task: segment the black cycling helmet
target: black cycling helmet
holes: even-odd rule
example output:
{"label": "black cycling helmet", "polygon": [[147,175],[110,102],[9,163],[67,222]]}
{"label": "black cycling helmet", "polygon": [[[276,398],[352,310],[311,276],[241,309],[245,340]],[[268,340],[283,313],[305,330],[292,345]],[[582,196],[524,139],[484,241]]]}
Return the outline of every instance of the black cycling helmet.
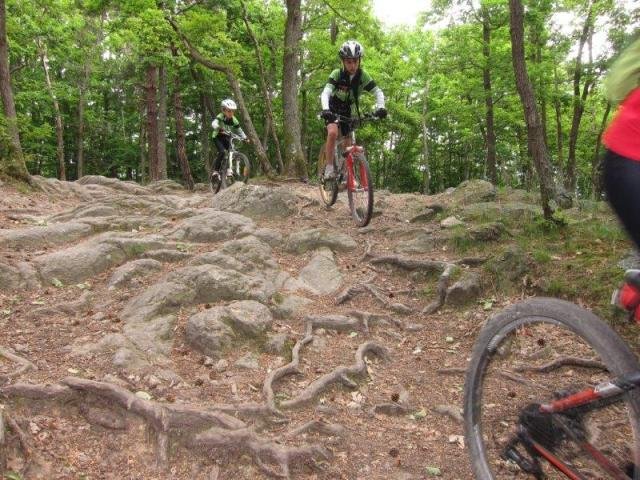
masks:
{"label": "black cycling helmet", "polygon": [[361,44],[354,40],[350,40],[345,42],[344,42],[340,48],[339,53],[340,58],[344,59],[348,58],[355,59],[360,59],[363,55],[364,51]]}

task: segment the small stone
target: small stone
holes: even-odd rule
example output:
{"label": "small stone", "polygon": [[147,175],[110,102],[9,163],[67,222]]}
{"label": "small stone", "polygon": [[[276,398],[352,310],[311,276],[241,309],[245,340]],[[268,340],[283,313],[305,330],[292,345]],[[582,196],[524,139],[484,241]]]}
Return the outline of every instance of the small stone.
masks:
{"label": "small stone", "polygon": [[228,367],[229,366],[229,362],[225,359],[221,359],[216,362],[214,367],[216,371],[221,373],[225,371]]}
{"label": "small stone", "polygon": [[204,360],[203,365],[207,367],[212,367],[215,365],[214,360],[210,357],[206,356]]}
{"label": "small stone", "polygon": [[259,365],[257,357],[253,353],[248,353],[235,362],[235,366],[251,370],[255,370],[259,369]]}
{"label": "small stone", "polygon": [[161,380],[157,377],[153,375],[149,375],[146,379],[146,382],[149,387],[153,389],[161,385]]}

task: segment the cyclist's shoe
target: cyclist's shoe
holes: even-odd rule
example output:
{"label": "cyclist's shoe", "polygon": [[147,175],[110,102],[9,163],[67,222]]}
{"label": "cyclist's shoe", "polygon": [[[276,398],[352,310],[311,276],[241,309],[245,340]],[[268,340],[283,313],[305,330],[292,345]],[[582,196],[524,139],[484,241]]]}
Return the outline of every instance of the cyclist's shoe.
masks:
{"label": "cyclist's shoe", "polygon": [[219,179],[220,177],[220,175],[218,171],[213,171],[211,175],[212,180],[213,179],[217,179],[215,178]]}
{"label": "cyclist's shoe", "polygon": [[228,170],[227,168],[227,176],[233,176],[233,171],[230,167]]}
{"label": "cyclist's shoe", "polygon": [[325,166],[324,179],[327,180],[332,180],[336,178],[335,169],[333,165],[330,164]]}

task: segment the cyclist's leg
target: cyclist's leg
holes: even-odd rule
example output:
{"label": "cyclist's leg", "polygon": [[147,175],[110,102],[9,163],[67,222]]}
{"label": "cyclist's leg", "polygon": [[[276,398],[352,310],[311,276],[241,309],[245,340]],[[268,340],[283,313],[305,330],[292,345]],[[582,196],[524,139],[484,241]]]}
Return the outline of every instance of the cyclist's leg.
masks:
{"label": "cyclist's leg", "polygon": [[327,124],[327,138],[325,146],[326,149],[325,154],[326,161],[325,176],[335,175],[335,160],[334,155],[335,145],[337,140],[338,134],[338,123],[332,122]]}
{"label": "cyclist's leg", "polygon": [[219,172],[227,147],[225,143],[223,138],[215,137],[214,140],[215,145],[218,152],[214,164],[214,169],[213,167],[214,172]]}
{"label": "cyclist's leg", "polygon": [[638,210],[640,203],[640,161],[635,161],[617,154],[611,150],[607,150],[604,162],[604,184],[609,202],[638,249],[640,249],[640,215]]}

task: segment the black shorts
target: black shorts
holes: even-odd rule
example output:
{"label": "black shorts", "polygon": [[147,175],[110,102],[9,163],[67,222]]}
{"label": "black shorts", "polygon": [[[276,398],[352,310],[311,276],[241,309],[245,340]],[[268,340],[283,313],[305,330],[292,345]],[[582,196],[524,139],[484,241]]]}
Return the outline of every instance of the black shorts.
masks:
{"label": "black shorts", "polygon": [[605,155],[603,177],[608,200],[617,215],[638,249],[640,248],[640,162],[622,156],[608,149]]}

